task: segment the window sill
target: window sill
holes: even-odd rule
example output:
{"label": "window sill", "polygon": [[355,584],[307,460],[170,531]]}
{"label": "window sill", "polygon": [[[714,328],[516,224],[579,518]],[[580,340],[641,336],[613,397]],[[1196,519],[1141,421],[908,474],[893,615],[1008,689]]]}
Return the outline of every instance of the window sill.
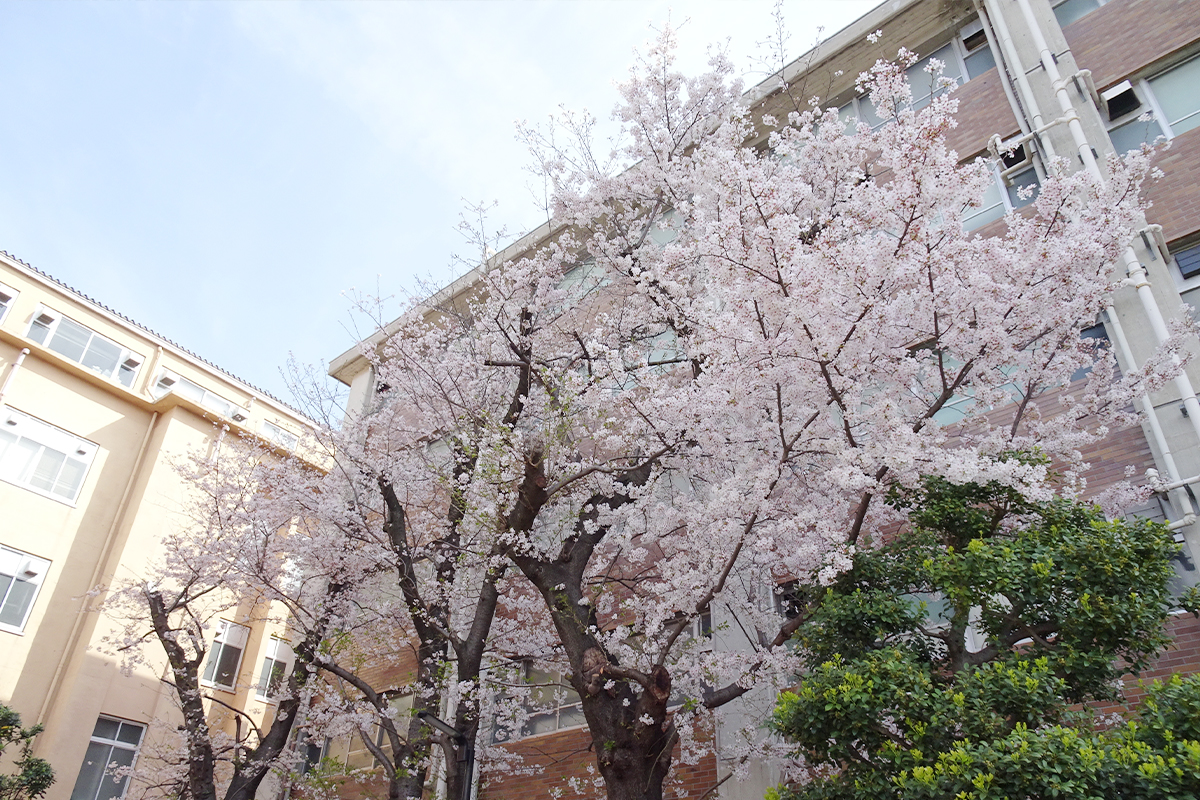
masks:
{"label": "window sill", "polygon": [[237,695],[237,690],[232,686],[228,686],[217,684],[202,680],[199,681],[200,686],[204,688],[218,690],[227,693]]}

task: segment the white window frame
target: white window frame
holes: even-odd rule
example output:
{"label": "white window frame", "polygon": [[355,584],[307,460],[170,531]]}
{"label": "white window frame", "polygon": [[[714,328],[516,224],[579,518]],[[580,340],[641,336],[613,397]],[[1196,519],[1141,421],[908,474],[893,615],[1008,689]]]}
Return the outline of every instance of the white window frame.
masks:
{"label": "white window frame", "polygon": [[289,643],[284,639],[273,636],[269,640],[261,664],[258,683],[256,685],[256,697],[260,700],[270,703],[276,702],[281,687],[281,683],[285,684],[294,662],[294,653]]}
{"label": "white window frame", "polygon": [[[24,602],[24,608],[18,608],[20,618],[15,622],[5,622],[0,618],[0,631],[17,634],[22,634],[39,595],[41,586],[51,566],[51,561],[11,547],[0,545],[0,613],[10,610],[9,606],[18,602]],[[19,583],[31,587],[29,597],[23,601],[16,600]]]}
{"label": "white window frame", "polygon": [[159,374],[150,393],[156,401],[171,393],[187,398],[204,408],[236,422],[241,422],[247,419],[248,411],[232,401],[170,370],[163,368]]}
{"label": "white window frame", "polygon": [[[1125,113],[1114,119],[1106,112],[1106,129],[1110,133],[1127,125],[1137,125],[1140,117],[1144,114],[1149,114],[1153,119],[1142,124],[1157,124],[1163,138],[1169,141],[1188,130],[1195,129],[1195,125],[1180,130],[1179,121],[1200,116],[1200,108],[1172,123],[1163,110],[1153,89],[1153,82],[1176,70],[1181,69],[1190,64],[1200,67],[1200,53],[1179,61],[1144,78],[1126,79],[1100,92],[1102,99],[1106,102],[1119,96],[1127,91],[1133,91],[1140,103],[1134,110]],[[1118,146],[1114,143],[1114,150]]]}
{"label": "white window frame", "polygon": [[[129,763],[121,767],[131,769],[136,766],[140,745],[145,740],[146,725],[106,715],[101,715],[98,719],[89,742],[89,747],[79,771],[71,796],[71,800],[97,800],[106,781],[113,782],[115,777],[109,772],[109,765],[116,761],[113,756],[115,749],[130,753]],[[108,747],[103,756],[106,760],[102,774],[94,787],[80,785],[80,780],[83,776],[84,767],[88,765],[88,755],[96,756],[92,746]],[[99,729],[104,722],[116,723],[118,727],[115,737],[111,738],[100,734]],[[128,790],[130,779],[128,775],[120,779],[122,784],[120,793],[112,796],[112,800],[121,800]],[[127,729],[138,732],[138,741],[133,743],[121,738]]]}
{"label": "white window frame", "polygon": [[[47,498],[72,506],[76,504],[99,448],[97,444],[8,406],[0,406],[0,480],[23,488]],[[69,464],[78,471],[77,481],[69,491],[59,485]],[[53,467],[54,455],[61,457],[60,463]],[[48,476],[45,471],[48,467],[53,469],[53,476]],[[19,460],[23,451],[27,455],[23,464]]]}
{"label": "white window frame", "polygon": [[260,424],[260,435],[269,442],[288,451],[294,451],[299,443],[299,436],[278,424],[265,420]]}
{"label": "white window frame", "polygon": [[3,323],[11,309],[15,304],[16,299],[20,296],[20,292],[4,283],[0,283],[0,323]]}
{"label": "white window frame", "polygon": [[[519,668],[519,681],[530,688],[518,697],[525,716],[518,731],[498,724],[493,732],[493,744],[506,744],[584,727],[586,723],[582,713],[582,701],[560,669],[541,669],[530,660],[524,660],[511,665]],[[577,715],[577,722],[574,716],[564,719],[563,711],[572,712]],[[540,730],[532,730],[535,724],[543,724],[551,723]]]}
{"label": "white window frame", "polygon": [[[143,355],[135,352],[73,318],[44,305],[38,305],[25,336],[40,346],[88,369],[108,380],[131,389],[145,360]],[[54,344],[65,321],[76,326],[89,334],[79,358],[56,348]],[[94,365],[86,365],[84,361],[94,343],[101,343],[116,349],[119,354],[108,373]]]}
{"label": "white window frame", "polygon": [[[207,656],[200,683],[205,686],[231,692],[236,692],[250,629],[246,626],[220,619],[218,629]],[[226,653],[231,650],[237,653],[233,670],[229,675],[231,682],[227,683],[220,682],[222,661],[226,659]]]}

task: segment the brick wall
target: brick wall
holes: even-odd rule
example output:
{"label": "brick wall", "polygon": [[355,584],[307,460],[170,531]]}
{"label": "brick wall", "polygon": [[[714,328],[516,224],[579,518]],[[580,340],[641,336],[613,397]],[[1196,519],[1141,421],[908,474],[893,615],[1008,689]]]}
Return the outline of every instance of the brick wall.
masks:
{"label": "brick wall", "polygon": [[1162,225],[1168,242],[1193,234],[1200,230],[1200,127],[1176,137],[1171,143],[1171,147],[1160,155],[1155,163],[1165,174],[1163,178],[1151,185],[1145,194],[1153,205],[1146,215],[1150,222]]}
{"label": "brick wall", "polygon": [[[591,779],[598,776],[595,770],[595,756],[590,747],[590,736],[586,727],[530,738],[512,744],[507,747],[524,758],[524,767],[519,773],[485,775],[481,782],[479,800],[532,800],[551,797],[551,790],[560,791],[562,800],[579,800],[604,797],[604,789],[592,787]],[[683,765],[676,761],[664,793],[666,797],[697,800],[716,785],[718,778],[716,756],[710,752],[694,765]],[[573,778],[580,779],[581,791],[575,791],[568,782]]]}
{"label": "brick wall", "polygon": [[1200,4],[1192,0],[1114,0],[1063,29],[1079,68],[1090,69],[1097,88],[1102,89],[1132,75],[1137,75],[1142,70],[1193,42],[1200,36]]}
{"label": "brick wall", "polygon": [[1004,91],[998,70],[993,69],[962,85],[953,95],[959,101],[959,109],[955,116],[959,126],[948,132],[947,145],[963,159],[974,156],[986,148],[988,140],[993,134],[999,134],[1003,138],[1008,138],[1019,132],[1019,126]]}

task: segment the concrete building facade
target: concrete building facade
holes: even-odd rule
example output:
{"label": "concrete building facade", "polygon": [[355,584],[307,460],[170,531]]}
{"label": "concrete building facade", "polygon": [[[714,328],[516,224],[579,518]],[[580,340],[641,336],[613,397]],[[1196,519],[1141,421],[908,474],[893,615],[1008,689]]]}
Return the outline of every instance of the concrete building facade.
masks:
{"label": "concrete building facade", "polygon": [[[173,468],[174,460],[193,452],[209,452],[222,435],[254,435],[282,450],[293,449],[308,423],[297,411],[210,363],[9,255],[0,253],[0,700],[20,713],[24,725],[44,724],[35,753],[51,762],[57,776],[47,800],[111,800],[133,792],[124,779],[114,779],[108,764],[129,765],[153,748],[151,721],[178,718],[170,689],[164,686],[165,658],[124,676],[117,661],[97,647],[114,625],[94,609],[93,587],[140,580],[159,553],[162,536],[189,523],[182,514],[188,490]],[[255,687],[262,671],[290,658],[280,632],[230,618],[217,630],[205,686],[261,723],[272,707]]]}

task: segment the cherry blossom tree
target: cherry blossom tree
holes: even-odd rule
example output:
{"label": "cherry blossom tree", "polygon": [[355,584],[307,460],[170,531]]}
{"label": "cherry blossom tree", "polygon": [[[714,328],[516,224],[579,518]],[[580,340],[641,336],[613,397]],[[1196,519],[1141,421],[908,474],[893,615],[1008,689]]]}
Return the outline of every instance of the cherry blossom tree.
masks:
{"label": "cherry blossom tree", "polygon": [[[461,502],[440,483],[423,448],[400,451],[420,463],[397,462],[390,446],[376,434],[384,417],[375,415],[364,430],[352,423],[324,426],[301,444],[297,455],[287,456],[256,440],[222,436],[217,453],[197,455],[178,466],[193,494],[183,524],[164,539],[163,558],[151,579],[116,588],[105,600],[105,613],[125,623],[111,643],[130,667],[166,653],[173,689],[183,711],[182,759],[161,758],[140,776],[143,782],[188,797],[250,797],[271,769],[290,781],[297,757],[287,746],[297,725],[313,738],[358,736],[382,769],[389,797],[421,797],[431,759],[431,745],[443,744],[449,791],[459,790],[471,776],[460,768],[458,753],[474,743],[478,722],[476,686],[498,601],[504,566],[476,558],[458,536]],[[286,628],[295,658],[286,679],[266,688],[276,705],[269,730],[258,730],[250,716],[206,687],[203,678],[224,619],[247,624],[274,622]],[[446,698],[460,707],[455,719],[464,736],[457,744],[437,735],[420,717],[422,710],[438,715]],[[238,736],[231,738],[212,728],[213,711],[236,716]],[[497,638],[521,621],[510,613],[496,631]],[[447,469],[451,478],[469,458],[460,454]],[[404,500],[393,481],[405,475]]]}
{"label": "cherry blossom tree", "polygon": [[[914,486],[923,474],[963,482],[997,482],[1035,500],[1053,493],[1045,463],[1005,455],[1033,449],[1057,460],[1069,491],[1079,491],[1080,447],[1133,420],[1130,399],[1161,384],[1186,330],[1141,371],[1118,378],[1111,354],[1082,338],[1117,286],[1110,267],[1129,239],[1147,157],[1110,162],[1104,183],[1056,164],[1029,214],[1011,214],[996,237],[971,236],[961,224],[992,178],[986,163],[964,163],[944,144],[956,104],[948,90],[917,110],[903,72],[917,57],[901,51],[898,64],[881,63],[861,81],[888,125],[846,131],[835,111],[795,110],[785,120],[756,115],[719,55],[706,75],[688,79],[675,70],[669,33],[634,70],[616,114],[625,142],[608,161],[596,155],[588,118],[568,115],[553,133],[526,132],[555,193],[548,234],[514,259],[489,259],[466,284],[417,305],[366,349],[395,416],[370,431],[384,449],[451,453],[455,470],[438,475],[464,511],[457,528],[480,556],[514,564],[540,600],[557,636],[557,655],[580,701],[609,798],[659,798],[675,759],[698,759],[719,716],[796,669],[787,642],[805,616],[782,622],[770,601],[779,581],[814,574],[829,580],[905,512],[879,502],[891,486]],[[715,609],[734,648],[707,647],[691,632]],[[769,745],[747,739],[746,758]]]}

